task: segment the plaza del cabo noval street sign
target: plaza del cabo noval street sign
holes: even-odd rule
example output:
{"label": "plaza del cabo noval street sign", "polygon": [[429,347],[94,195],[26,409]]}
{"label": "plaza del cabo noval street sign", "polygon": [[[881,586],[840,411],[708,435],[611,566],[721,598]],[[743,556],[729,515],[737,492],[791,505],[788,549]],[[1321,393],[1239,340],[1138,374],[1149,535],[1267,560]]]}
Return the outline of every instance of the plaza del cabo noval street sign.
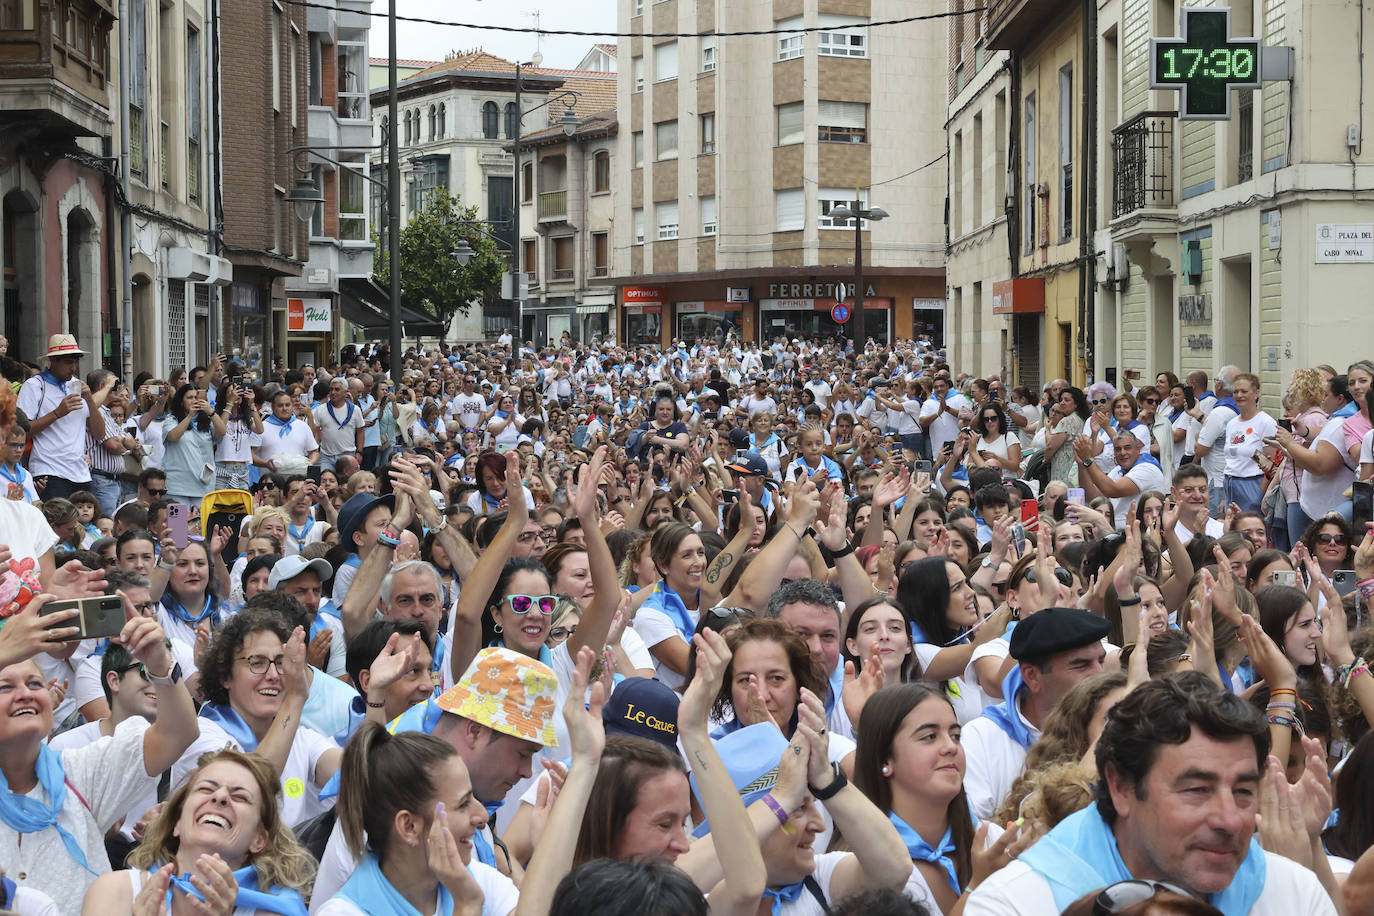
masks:
{"label": "plaza del cabo noval street sign", "polygon": [[1150,85],[1152,89],[1179,89],[1179,118],[1184,119],[1229,120],[1231,113],[1231,89],[1258,89],[1261,85],[1261,44],[1256,38],[1237,38],[1230,35],[1230,9],[1222,7],[1193,7],[1180,10],[1180,37],[1155,37],[1150,39]]}
{"label": "plaza del cabo noval street sign", "polygon": [[1317,263],[1357,263],[1374,261],[1374,224],[1359,224],[1347,225],[1322,223],[1316,225],[1316,255],[1315,259]]}

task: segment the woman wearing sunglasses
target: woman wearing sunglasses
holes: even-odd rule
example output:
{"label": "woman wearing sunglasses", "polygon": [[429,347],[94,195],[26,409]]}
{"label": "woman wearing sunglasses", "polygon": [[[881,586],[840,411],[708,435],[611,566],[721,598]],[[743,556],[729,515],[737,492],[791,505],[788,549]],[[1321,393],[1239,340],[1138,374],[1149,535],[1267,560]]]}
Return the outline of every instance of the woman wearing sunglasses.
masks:
{"label": "woman wearing sunglasses", "polygon": [[1004,477],[1013,478],[1020,474],[1022,449],[1019,439],[1015,433],[1009,430],[1006,415],[997,402],[988,400],[979,410],[972,427],[978,438],[968,452],[971,465],[980,467],[993,466],[1000,468]]}
{"label": "woman wearing sunglasses", "polygon": [[300,626],[292,630],[276,607],[256,606],[252,600],[214,635],[201,668],[201,688],[207,701],[199,713],[200,736],[172,767],[172,785],[177,785],[199,766],[201,755],[228,747],[245,752],[256,752],[269,760],[281,775],[280,788],[283,794],[282,820],[293,827],[327,810],[319,800],[319,789],[326,785],[340,766],[342,751],[331,739],[299,723],[310,692],[304,631]]}
{"label": "woman wearing sunglasses", "polygon": [[[1312,523],[1303,534],[1300,545],[1315,563],[1328,581],[1337,569],[1351,569],[1353,562],[1354,544],[1350,525],[1337,514],[1332,513]],[[1307,566],[1310,574],[1311,563]]]}

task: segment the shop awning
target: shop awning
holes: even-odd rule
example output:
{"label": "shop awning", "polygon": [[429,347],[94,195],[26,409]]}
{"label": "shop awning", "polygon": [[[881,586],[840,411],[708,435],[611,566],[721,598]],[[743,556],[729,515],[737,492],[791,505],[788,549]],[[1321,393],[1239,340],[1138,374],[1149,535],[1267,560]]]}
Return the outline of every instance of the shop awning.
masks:
{"label": "shop awning", "polygon": [[[341,313],[343,317],[368,334],[384,334],[389,330],[391,317],[388,292],[370,278],[341,278],[340,285]],[[436,316],[402,303],[401,310],[402,325],[406,336],[441,336],[444,332],[443,326]]]}
{"label": "shop awning", "polygon": [[579,306],[577,310],[577,315],[592,315],[605,314],[611,306],[603,304],[604,305],[587,305]]}

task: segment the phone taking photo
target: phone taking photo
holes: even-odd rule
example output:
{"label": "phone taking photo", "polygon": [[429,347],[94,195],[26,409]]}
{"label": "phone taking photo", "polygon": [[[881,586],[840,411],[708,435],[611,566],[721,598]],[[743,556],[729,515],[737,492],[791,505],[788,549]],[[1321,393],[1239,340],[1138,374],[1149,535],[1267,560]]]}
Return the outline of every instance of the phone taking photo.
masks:
{"label": "phone taking photo", "polygon": [[106,638],[119,635],[126,621],[123,600],[119,595],[103,595],[76,599],[50,601],[40,609],[40,616],[45,616],[69,609],[78,609],[79,615],[75,620],[53,625],[55,627],[78,626],[79,633],[63,641],[73,641],[91,638]]}
{"label": "phone taking photo", "polygon": [[181,549],[186,548],[189,542],[189,507],[180,503],[172,502],[167,505],[167,523],[168,533],[176,548]]}

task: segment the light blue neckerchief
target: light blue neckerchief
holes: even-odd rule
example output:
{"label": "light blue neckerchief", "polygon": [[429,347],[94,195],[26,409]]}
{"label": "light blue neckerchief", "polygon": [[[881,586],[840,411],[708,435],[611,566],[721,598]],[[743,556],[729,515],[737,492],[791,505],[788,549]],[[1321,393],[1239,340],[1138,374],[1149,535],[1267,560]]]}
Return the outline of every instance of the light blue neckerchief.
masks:
{"label": "light blue neckerchief", "polygon": [[659,610],[666,614],[673,622],[686,641],[690,644],[695,631],[695,624],[692,620],[681,597],[661,579],[655,586],[654,591],[641,607]]}
{"label": "light blue neckerchief", "polygon": [[251,752],[256,750],[260,741],[239,714],[229,706],[207,701],[201,708],[199,715],[215,723],[241,746],[245,752]]}
{"label": "light blue neckerchief", "polygon": [[76,837],[57,822],[66,799],[68,784],[60,753],[43,744],[39,748],[35,771],[39,783],[49,799],[48,803],[11,791],[4,775],[0,771],[0,822],[20,834],[38,833],[50,827],[56,831],[69,855],[83,868],[92,874],[97,874],[89,867],[86,855]]}
{"label": "light blue neckerchief", "polygon": [[355,407],[352,401],[346,400],[346,411],[344,420],[340,422],[334,412],[332,403],[325,403],[326,410],[332,421],[336,423],[338,430],[342,430],[346,428],[351,421],[355,411]]}
{"label": "light blue neckerchief", "polygon": [[267,424],[279,427],[278,438],[285,438],[290,434],[294,421],[295,417],[293,416],[284,421],[269,413],[270,414],[262,421]]}
{"label": "light blue neckerchief", "polygon": [[[282,887],[274,887],[266,891],[258,889],[256,868],[250,865],[232,872],[238,886],[235,906],[287,916],[306,916],[307,910],[303,899],[297,891]],[[166,912],[172,913],[173,888],[195,899],[204,901],[204,897],[191,882],[189,874],[179,875],[173,874],[166,898]]]}
{"label": "light blue neckerchief", "polygon": [[213,595],[206,594],[204,607],[198,615],[192,615],[168,589],[161,602],[163,608],[176,619],[194,628],[199,623],[212,615],[216,606]]}
{"label": "light blue neckerchief", "polygon": [[[422,916],[385,877],[375,856],[369,852],[364,855],[347,881],[336,895],[352,903],[369,916]],[[439,905],[436,916],[452,916],[454,909],[453,898],[443,884],[437,883]]]}
{"label": "light blue neckerchief", "polygon": [[766,888],[763,895],[765,899],[772,898],[771,909],[772,916],[780,916],[783,902],[789,903],[798,899],[805,887],[805,882],[803,881],[777,888]]}
{"label": "light blue neckerchief", "polygon": [[[472,837],[475,855],[480,863],[493,867],[497,867],[495,854],[491,844],[480,830],[473,833]],[[492,823],[498,810],[504,805],[502,801],[483,803],[488,815],[488,822]],[[493,826],[493,836],[495,831]]]}
{"label": "light blue neckerchief", "polygon": [[952,828],[947,828],[937,848],[932,848],[920,835],[895,813],[889,813],[889,818],[904,842],[912,859],[940,865],[945,871],[948,883],[956,895],[963,894],[957,876],[957,871],[951,856],[956,850],[952,835]]}
{"label": "light blue neckerchief", "polygon": [[[1052,889],[1057,907],[1062,910],[1088,892],[1122,881],[1135,879],[1121,858],[1115,836],[1094,804],[1069,816],[1033,846],[1020,854],[1019,859],[1043,877]],[[1210,895],[1209,902],[1226,916],[1246,916],[1264,890],[1267,870],[1265,855],[1256,838],[1252,837],[1248,852],[1228,887],[1219,893]]]}
{"label": "light blue neckerchief", "polygon": [[983,715],[993,721],[1005,733],[1024,749],[1029,749],[1034,739],[1022,718],[1017,707],[1017,695],[1024,686],[1020,665],[1015,665],[1002,682],[1003,702],[984,709]]}

